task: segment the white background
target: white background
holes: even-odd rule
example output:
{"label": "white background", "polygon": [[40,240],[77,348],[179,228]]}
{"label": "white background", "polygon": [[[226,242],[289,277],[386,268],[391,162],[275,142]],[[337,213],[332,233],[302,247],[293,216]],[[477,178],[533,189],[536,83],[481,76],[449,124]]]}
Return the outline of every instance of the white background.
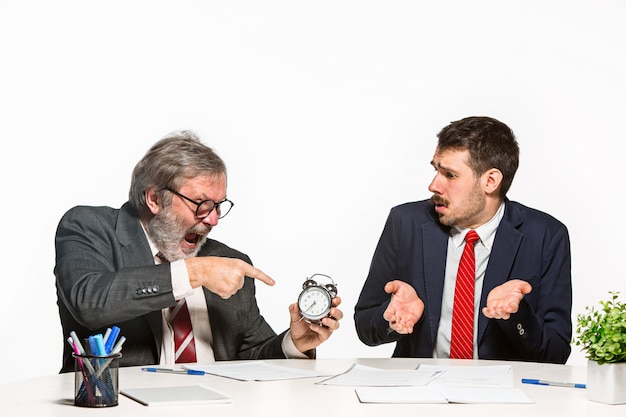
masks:
{"label": "white background", "polygon": [[[247,253],[257,266],[277,280],[275,287],[258,286],[258,300],[264,315],[277,332],[288,324],[287,305],[295,300],[306,277],[316,272],[331,275],[337,283],[345,317],[340,331],[318,349],[319,357],[390,357],[393,346],[367,347],[358,340],[351,315],[389,209],[395,204],[429,197],[427,187],[433,175],[429,162],[436,143],[435,133],[451,121],[472,115],[489,115],[504,121],[516,132],[521,148],[521,165],[508,197],[555,215],[569,227],[573,248],[574,317],[587,305],[596,305],[611,290],[626,291],[619,264],[626,234],[623,217],[624,121],[626,114],[626,4],[622,1],[483,1],[383,1],[349,0],[183,1],[0,0],[0,153],[2,236],[2,329],[0,333],[1,383],[59,372],[64,339],[58,319],[53,271],[55,228],[64,211],[77,204],[120,206],[126,201],[132,168],[155,141],[174,129],[192,129],[224,158],[230,172],[228,196],[237,204],[211,236]],[[583,355],[575,345],[569,363],[585,364]]]}

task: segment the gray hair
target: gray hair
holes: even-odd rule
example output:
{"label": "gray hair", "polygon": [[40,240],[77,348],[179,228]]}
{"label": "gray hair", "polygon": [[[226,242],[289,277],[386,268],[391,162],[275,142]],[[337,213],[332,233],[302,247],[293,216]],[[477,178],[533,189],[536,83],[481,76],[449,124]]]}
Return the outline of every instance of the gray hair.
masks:
{"label": "gray hair", "polygon": [[184,180],[202,176],[226,177],[226,167],[222,159],[209,147],[203,144],[195,133],[191,131],[183,130],[170,133],[154,144],[137,164],[133,170],[129,194],[129,201],[137,210],[141,219],[151,218],[152,214],[146,204],[145,194],[147,189],[153,188],[159,192],[164,203],[171,201],[164,197],[164,191],[167,187],[177,190]]}

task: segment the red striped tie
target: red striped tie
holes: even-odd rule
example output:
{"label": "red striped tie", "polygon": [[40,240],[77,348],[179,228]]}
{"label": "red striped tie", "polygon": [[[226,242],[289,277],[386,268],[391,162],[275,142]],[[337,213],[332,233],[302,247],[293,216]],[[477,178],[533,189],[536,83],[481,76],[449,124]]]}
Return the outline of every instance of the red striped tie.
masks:
{"label": "red striped tie", "polygon": [[478,235],[474,230],[470,230],[466,235],[465,240],[466,242],[459,265],[454,297],[451,339],[450,354],[450,358],[459,359],[473,359],[474,309],[475,264],[474,244],[480,239]]}
{"label": "red striped tie", "polygon": [[184,298],[177,302],[176,306],[171,308],[171,323],[174,331],[175,353],[175,363],[185,363],[196,362],[196,354],[192,325],[186,301]]}

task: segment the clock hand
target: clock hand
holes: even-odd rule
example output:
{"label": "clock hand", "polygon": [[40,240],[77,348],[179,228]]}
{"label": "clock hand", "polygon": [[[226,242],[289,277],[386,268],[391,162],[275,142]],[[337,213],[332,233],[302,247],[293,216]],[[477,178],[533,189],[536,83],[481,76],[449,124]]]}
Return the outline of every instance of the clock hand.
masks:
{"label": "clock hand", "polygon": [[[302,311],[302,313],[306,313],[307,312],[312,308],[315,306],[316,302],[315,300],[306,310]],[[299,321],[301,321],[305,319],[306,318],[302,315]]]}

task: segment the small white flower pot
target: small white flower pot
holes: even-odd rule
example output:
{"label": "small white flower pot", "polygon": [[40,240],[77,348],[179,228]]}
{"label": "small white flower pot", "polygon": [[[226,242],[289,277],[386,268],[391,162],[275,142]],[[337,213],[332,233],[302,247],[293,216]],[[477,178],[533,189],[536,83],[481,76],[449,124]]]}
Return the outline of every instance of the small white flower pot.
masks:
{"label": "small white flower pot", "polygon": [[601,365],[594,361],[589,360],[587,363],[587,383],[588,399],[592,401],[608,404],[622,404],[626,403],[626,363],[605,363]]}

